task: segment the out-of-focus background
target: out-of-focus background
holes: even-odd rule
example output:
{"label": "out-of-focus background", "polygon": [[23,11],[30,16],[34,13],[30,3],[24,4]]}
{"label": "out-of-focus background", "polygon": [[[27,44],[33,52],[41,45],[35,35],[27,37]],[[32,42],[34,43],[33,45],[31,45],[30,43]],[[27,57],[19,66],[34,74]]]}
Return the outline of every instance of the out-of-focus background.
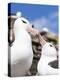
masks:
{"label": "out-of-focus background", "polygon": [[[9,13],[8,14],[9,18],[11,18],[11,23],[13,27],[14,22],[16,19],[17,18],[12,18],[12,15],[16,16],[16,12],[20,11],[21,12],[23,17],[27,18],[31,23],[32,24],[35,26],[33,27],[37,29],[41,32],[40,33],[46,41],[50,42],[54,44],[57,51],[57,57],[58,55],[58,46],[59,48],[58,41],[58,6],[43,5],[39,5],[27,4],[20,4],[16,3],[18,4],[13,3],[8,6],[10,7],[8,12],[11,12]],[[32,65],[30,70],[31,74],[32,75],[36,75],[37,71],[37,65],[39,60],[41,56],[41,52],[42,48],[40,44],[39,43],[38,39],[37,38],[32,36],[32,45],[34,56]]]}

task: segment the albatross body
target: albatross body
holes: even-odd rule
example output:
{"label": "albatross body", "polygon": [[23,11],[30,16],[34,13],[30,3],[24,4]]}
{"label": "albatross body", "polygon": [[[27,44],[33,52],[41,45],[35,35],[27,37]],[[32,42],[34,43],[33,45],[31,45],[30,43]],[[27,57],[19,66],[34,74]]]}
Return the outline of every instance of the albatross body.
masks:
{"label": "albatross body", "polygon": [[29,22],[24,18],[19,18],[15,21],[14,26],[15,41],[13,43],[13,45],[11,47],[9,46],[11,50],[11,60],[10,58],[11,62],[11,76],[13,77],[22,76],[26,75],[30,68],[32,64],[33,56],[32,46],[31,42],[31,38],[29,34],[26,30],[27,26],[28,28]]}
{"label": "albatross body", "polygon": [[42,48],[42,52],[41,57],[38,63],[37,69],[38,71],[38,75],[45,75],[54,74],[58,74],[58,69],[56,68],[51,67],[49,64],[51,62],[55,60],[57,60],[57,53],[55,47],[50,43],[46,43]]}

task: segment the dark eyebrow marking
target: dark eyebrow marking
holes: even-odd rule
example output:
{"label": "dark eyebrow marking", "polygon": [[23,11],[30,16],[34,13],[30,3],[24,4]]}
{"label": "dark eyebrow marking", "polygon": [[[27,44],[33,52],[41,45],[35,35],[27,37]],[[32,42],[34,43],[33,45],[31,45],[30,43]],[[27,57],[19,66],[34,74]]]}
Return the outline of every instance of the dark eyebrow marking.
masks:
{"label": "dark eyebrow marking", "polygon": [[48,45],[51,47],[53,47],[53,45],[51,44]]}
{"label": "dark eyebrow marking", "polygon": [[53,47],[51,43],[50,46],[51,47]]}
{"label": "dark eyebrow marking", "polygon": [[28,23],[26,21],[22,20],[23,23]]}

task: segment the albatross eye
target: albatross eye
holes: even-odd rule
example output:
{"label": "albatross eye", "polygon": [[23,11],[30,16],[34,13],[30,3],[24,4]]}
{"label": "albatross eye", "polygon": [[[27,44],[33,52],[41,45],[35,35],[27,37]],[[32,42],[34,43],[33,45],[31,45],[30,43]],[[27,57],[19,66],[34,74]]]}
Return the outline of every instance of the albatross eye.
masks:
{"label": "albatross eye", "polygon": [[28,23],[26,21],[22,20],[23,23]]}
{"label": "albatross eye", "polygon": [[51,45],[50,43],[50,47],[53,47],[52,43]]}

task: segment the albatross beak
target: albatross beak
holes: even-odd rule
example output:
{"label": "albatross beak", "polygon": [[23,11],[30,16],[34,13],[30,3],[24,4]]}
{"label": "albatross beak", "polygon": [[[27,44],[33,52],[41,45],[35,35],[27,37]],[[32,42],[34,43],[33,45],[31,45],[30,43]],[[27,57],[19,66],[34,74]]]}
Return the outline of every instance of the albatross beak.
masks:
{"label": "albatross beak", "polygon": [[39,32],[38,30],[34,28],[34,25],[31,26],[31,25],[27,27],[27,29],[28,33],[29,33],[33,36],[38,36]]}

